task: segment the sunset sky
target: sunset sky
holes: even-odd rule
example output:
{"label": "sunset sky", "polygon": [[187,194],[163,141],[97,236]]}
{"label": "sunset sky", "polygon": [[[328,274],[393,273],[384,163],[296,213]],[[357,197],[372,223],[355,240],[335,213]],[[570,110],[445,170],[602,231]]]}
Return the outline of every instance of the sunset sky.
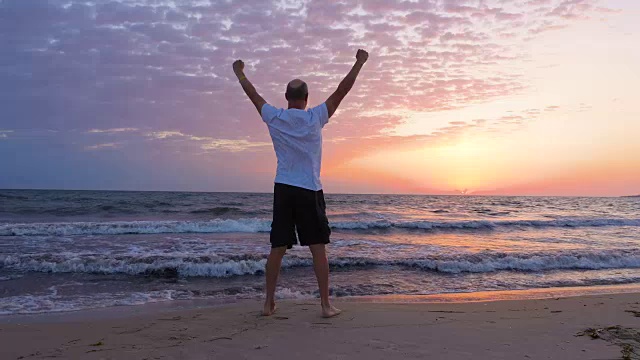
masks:
{"label": "sunset sky", "polygon": [[274,106],[285,107],[284,91],[287,81],[299,76],[309,84],[311,106],[324,101],[350,69],[358,48],[368,49],[370,56],[355,86],[324,130],[323,184],[326,193],[382,193],[473,194],[614,196],[640,194],[640,1],[545,0],[494,1],[414,0],[307,1],[121,0],[0,0],[0,188],[98,189],[271,192],[277,164],[267,129],[235,78],[231,66],[234,59],[244,59],[247,75],[265,99]]}

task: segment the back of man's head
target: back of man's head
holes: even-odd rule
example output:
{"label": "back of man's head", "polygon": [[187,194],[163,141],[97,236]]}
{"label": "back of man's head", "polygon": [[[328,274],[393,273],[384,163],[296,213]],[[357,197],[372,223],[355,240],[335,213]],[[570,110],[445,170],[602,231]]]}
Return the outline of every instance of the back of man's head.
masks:
{"label": "back of man's head", "polygon": [[303,81],[299,79],[294,79],[288,83],[285,95],[287,101],[307,101],[308,97],[308,88],[307,84]]}

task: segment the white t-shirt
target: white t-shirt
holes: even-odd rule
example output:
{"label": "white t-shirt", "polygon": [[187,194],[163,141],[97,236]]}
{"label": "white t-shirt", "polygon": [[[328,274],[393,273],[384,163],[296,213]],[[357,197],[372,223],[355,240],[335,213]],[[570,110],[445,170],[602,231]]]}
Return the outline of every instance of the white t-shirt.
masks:
{"label": "white t-shirt", "polygon": [[263,121],[267,124],[272,139],[278,162],[275,182],[317,191],[322,189],[320,178],[322,151],[322,129],[329,119],[326,103],[307,110],[293,109],[279,109],[267,104],[262,107],[261,112]]}

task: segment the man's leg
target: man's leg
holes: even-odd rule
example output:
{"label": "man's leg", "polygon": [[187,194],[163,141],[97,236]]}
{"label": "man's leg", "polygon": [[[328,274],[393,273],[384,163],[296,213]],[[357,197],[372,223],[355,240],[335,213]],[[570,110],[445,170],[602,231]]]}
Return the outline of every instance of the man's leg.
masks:
{"label": "man's leg", "polygon": [[325,244],[316,244],[309,246],[313,256],[313,262],[321,299],[322,313],[323,317],[332,317],[341,313],[341,311],[330,304],[329,297],[329,267]]}
{"label": "man's leg", "polygon": [[288,246],[281,246],[283,247],[272,248],[267,260],[265,272],[266,276],[266,297],[263,312],[263,316],[270,316],[276,311],[275,300],[275,292],[281,266],[282,259],[286,252]]}

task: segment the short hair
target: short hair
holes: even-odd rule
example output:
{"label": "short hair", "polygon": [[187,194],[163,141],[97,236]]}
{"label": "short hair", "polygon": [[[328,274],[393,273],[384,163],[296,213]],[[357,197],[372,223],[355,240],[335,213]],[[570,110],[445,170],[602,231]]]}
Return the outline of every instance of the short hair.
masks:
{"label": "short hair", "polygon": [[303,81],[299,79],[294,79],[288,83],[286,91],[285,96],[288,101],[301,100],[307,100],[308,96],[308,88],[307,84]]}

